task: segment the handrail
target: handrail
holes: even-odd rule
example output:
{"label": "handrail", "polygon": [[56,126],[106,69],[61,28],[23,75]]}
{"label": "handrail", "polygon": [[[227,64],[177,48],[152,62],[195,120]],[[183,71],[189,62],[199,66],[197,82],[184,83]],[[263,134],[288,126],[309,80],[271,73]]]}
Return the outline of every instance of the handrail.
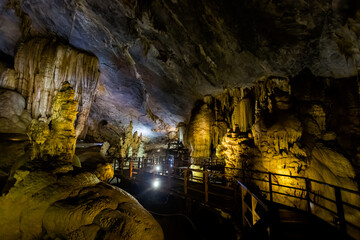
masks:
{"label": "handrail", "polygon": [[[342,187],[301,176],[297,176],[261,171],[248,169],[234,168],[229,168],[224,166],[223,169],[237,170],[239,174],[242,173],[243,180],[250,181],[261,181],[268,184],[268,189],[259,189],[263,193],[269,194],[270,202],[274,202],[274,195],[277,194],[298,199],[307,201],[307,209],[310,214],[314,214],[312,211],[312,204],[317,206],[329,213],[337,216],[337,224],[343,233],[347,233],[346,225],[348,224],[353,228],[360,230],[360,226],[356,226],[352,223],[346,220],[346,216],[344,210],[344,206],[360,212],[360,207],[344,201],[342,198],[342,191],[348,193],[357,195],[360,199],[360,193],[355,190]],[[209,178],[216,176],[224,178],[230,178],[234,177],[224,173],[215,172],[210,169],[206,169],[209,166],[203,165],[197,165],[205,168],[204,170],[190,168],[189,165],[186,167],[182,167],[172,166],[171,169],[176,170],[182,170],[184,173],[184,183],[187,187],[187,181],[191,181],[193,180],[204,183],[205,189],[205,202],[208,202],[208,193],[207,189],[209,184]],[[278,182],[273,183],[272,177],[283,177],[301,180],[304,181],[303,188],[298,186],[285,185]],[[312,191],[312,183],[320,184],[326,187],[334,189],[334,199],[329,198],[329,196],[324,196],[317,192]],[[167,161],[156,161],[152,158],[149,165],[149,159],[138,160],[138,170],[145,167],[152,169],[156,163],[157,164],[165,166],[166,165],[171,166],[165,162]],[[336,205],[336,211],[330,209],[316,200],[315,196],[331,202]],[[303,193],[295,195],[288,193],[276,191],[272,191],[273,187],[293,189],[296,191],[300,191]],[[192,179],[187,175],[192,172],[205,174],[203,179]],[[266,178],[257,178],[248,173],[264,174]],[[256,196],[255,200],[261,202]],[[237,184],[242,183],[237,180]],[[141,161],[146,164],[140,164]],[[187,189],[183,190],[187,193]],[[133,170],[137,169],[135,166]],[[241,187],[245,186],[243,183]],[[331,222],[330,224],[335,224]]]}

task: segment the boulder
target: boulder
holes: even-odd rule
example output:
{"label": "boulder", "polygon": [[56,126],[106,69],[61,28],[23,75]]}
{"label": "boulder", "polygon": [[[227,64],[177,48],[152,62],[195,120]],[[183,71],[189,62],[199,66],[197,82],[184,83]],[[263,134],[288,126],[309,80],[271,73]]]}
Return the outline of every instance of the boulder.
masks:
{"label": "boulder", "polygon": [[5,89],[0,89],[0,132],[5,133],[26,133],[26,129],[28,125],[29,125],[31,121],[31,117],[29,113],[25,109],[25,101],[24,97],[20,94],[14,91]]}
{"label": "boulder", "polygon": [[101,239],[163,239],[163,234],[160,226],[155,220],[132,196],[120,189],[100,182],[94,173],[79,171],[71,171],[61,175],[54,174],[55,168],[45,168],[37,166],[37,171],[30,171],[25,168],[17,170],[17,181],[7,194],[0,197],[0,235],[4,239],[37,239],[42,238],[89,239],[102,236]]}

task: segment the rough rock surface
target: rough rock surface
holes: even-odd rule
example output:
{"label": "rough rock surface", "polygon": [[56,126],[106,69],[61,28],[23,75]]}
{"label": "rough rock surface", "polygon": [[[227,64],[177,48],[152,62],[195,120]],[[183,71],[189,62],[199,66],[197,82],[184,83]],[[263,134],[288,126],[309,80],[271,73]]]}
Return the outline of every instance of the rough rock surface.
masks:
{"label": "rough rock surface", "polygon": [[30,113],[25,110],[25,100],[22,95],[14,91],[4,89],[0,89],[0,133],[26,133],[26,128],[30,123],[32,119]]}
{"label": "rough rock surface", "polygon": [[114,174],[114,170],[113,166],[110,163],[109,164],[101,153],[89,152],[85,152],[83,153],[78,155],[79,160],[80,158],[81,166],[82,168],[95,174],[100,181],[106,182],[112,178],[113,178]]}
{"label": "rough rock surface", "polygon": [[258,158],[259,151],[254,147],[253,140],[248,138],[248,135],[240,132],[239,128],[235,128],[235,131],[229,129],[227,134],[223,138],[221,142],[216,149],[216,156],[220,159],[224,160],[225,164],[225,173],[229,179],[235,178],[241,175],[240,171],[235,168],[247,169],[251,169],[253,167],[252,164],[253,160]]}
{"label": "rough rock surface", "polygon": [[70,172],[60,175],[56,175],[57,169],[41,169],[41,165],[31,167],[38,170],[30,171],[25,168],[18,169],[15,175],[17,181],[7,194],[0,197],[0,212],[2,217],[0,221],[0,236],[4,239],[35,239],[47,237],[51,239],[59,238],[70,239],[94,239],[98,238],[105,239],[163,239],[162,229],[149,213],[132,197],[120,189],[100,182],[94,174],[87,172]]}
{"label": "rough rock surface", "polygon": [[110,0],[92,1],[0,0],[0,6],[2,10],[0,31],[1,51],[14,57],[16,42],[30,36],[58,36],[78,48],[94,53],[100,61],[100,89],[90,115],[95,127],[103,119],[114,125],[127,124],[133,119],[135,129],[147,136],[157,136],[150,130],[168,131],[175,127],[177,123],[186,120],[194,102],[206,95],[221,91],[225,87],[237,87],[251,84],[263,75],[294,76],[307,67],[317,76],[342,78],[357,75],[360,57],[359,50],[360,17],[358,1],[347,0],[281,1],[254,0],[238,1],[233,0],[219,1],[165,0],[143,1],[114,1]]}

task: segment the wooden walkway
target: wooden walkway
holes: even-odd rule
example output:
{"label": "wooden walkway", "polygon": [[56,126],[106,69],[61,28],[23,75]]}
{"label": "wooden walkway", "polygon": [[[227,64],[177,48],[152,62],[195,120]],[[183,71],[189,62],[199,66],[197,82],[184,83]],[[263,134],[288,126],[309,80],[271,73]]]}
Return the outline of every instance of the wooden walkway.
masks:
{"label": "wooden walkway", "polygon": [[[155,169],[156,166],[144,166],[139,163],[130,163],[126,166],[122,166],[124,168],[116,173],[130,177],[137,182],[151,188],[155,180],[159,183],[158,190],[163,191],[170,192],[184,198],[189,198],[200,202],[209,207],[221,209],[229,213],[235,218],[242,219],[243,228],[245,233],[242,239],[304,239],[308,240],[313,239],[352,239],[343,230],[341,224],[335,225],[325,221],[316,216],[311,214],[311,210],[304,211],[289,207],[273,202],[273,194],[282,194],[279,189],[279,184],[273,184],[271,180],[277,174],[265,173],[268,177],[266,181],[269,185],[267,189],[259,191],[267,194],[267,198],[259,198],[238,180],[234,181],[234,179],[229,180],[224,174],[185,167],[180,168],[161,165],[161,171]],[[309,188],[302,189],[306,194],[302,200],[308,201],[308,207],[312,202],[310,196],[311,192]],[[191,176],[196,172],[200,172],[204,175],[200,178]],[[340,192],[347,190],[335,187],[335,194]],[[338,211],[337,215],[344,219],[344,213]],[[311,180],[304,179],[307,187]],[[356,239],[360,239],[360,237],[353,233],[352,236]],[[339,205],[339,201],[333,201]],[[346,204],[350,204],[341,202],[341,205]]]}

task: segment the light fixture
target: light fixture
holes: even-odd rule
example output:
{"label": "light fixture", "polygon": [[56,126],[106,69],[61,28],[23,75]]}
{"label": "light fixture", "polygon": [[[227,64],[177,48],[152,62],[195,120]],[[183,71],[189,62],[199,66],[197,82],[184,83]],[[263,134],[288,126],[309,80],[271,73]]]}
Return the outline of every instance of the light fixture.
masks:
{"label": "light fixture", "polygon": [[154,179],[152,183],[152,187],[155,189],[159,188],[160,186],[160,180],[158,179]]}
{"label": "light fixture", "polygon": [[161,169],[160,165],[156,165],[155,169],[157,169],[155,170],[159,172]]}

